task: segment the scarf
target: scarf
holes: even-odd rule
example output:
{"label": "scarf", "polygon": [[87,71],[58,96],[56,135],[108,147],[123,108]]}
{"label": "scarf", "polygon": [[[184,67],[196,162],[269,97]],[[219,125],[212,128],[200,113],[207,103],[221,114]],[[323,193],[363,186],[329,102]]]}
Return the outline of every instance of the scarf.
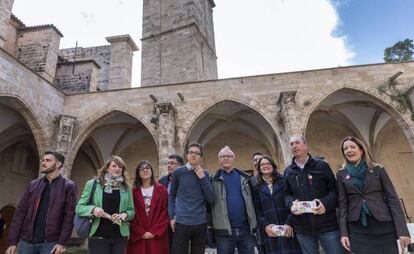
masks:
{"label": "scarf", "polygon": [[[364,180],[367,169],[367,164],[366,166],[365,160],[362,159],[359,164],[355,167],[356,166],[349,162],[347,167],[348,171],[352,177],[352,182],[354,186],[356,186],[359,191],[362,192],[364,187]],[[364,226],[367,226],[367,216],[371,216],[372,215],[370,210],[366,202],[364,201],[361,208],[360,215],[361,224]]]}
{"label": "scarf", "polygon": [[123,179],[122,175],[118,177],[113,177],[110,173],[106,173],[104,177],[105,182],[105,186],[104,191],[109,194],[111,194],[113,190],[113,188],[118,188],[124,181],[124,177]]}

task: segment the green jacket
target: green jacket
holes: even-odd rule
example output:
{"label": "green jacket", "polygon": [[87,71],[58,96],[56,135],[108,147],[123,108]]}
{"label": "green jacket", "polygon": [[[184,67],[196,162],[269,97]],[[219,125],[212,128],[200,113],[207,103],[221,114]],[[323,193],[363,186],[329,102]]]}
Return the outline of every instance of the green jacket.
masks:
{"label": "green jacket", "polygon": [[[102,208],[103,187],[98,183],[96,184],[96,188],[93,199],[93,205],[89,205],[87,204],[89,200],[91,193],[94,180],[89,180],[85,185],[85,187],[81,197],[76,207],[76,214],[82,217],[92,216],[92,212],[93,208],[98,207]],[[129,221],[133,219],[135,215],[132,193],[130,188],[127,190],[121,187],[120,192],[120,200],[119,213],[124,212],[128,213],[127,221],[122,222],[120,229],[121,236],[129,236],[130,233],[129,228]],[[91,228],[89,235],[92,236],[96,231],[99,225],[101,218],[94,218],[92,223]]]}
{"label": "green jacket", "polygon": [[[213,188],[216,194],[216,198],[212,206],[212,217],[213,227],[216,232],[220,232],[225,233],[226,231],[228,235],[232,235],[232,232],[227,210],[226,189],[224,185],[224,181],[220,174],[220,168],[215,175],[211,179]],[[241,186],[242,190],[241,190],[243,198],[245,202],[246,209],[249,226],[251,233],[255,230],[257,226],[257,221],[252,198],[252,189],[250,181],[250,175],[249,175],[243,171],[236,169],[232,169],[237,171],[240,176]]]}

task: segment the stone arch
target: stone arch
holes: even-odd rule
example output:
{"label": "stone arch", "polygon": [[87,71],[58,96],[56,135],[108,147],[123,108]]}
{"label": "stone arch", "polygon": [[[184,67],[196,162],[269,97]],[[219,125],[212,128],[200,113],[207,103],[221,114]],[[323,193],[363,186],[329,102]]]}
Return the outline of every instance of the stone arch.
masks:
{"label": "stone arch", "polygon": [[69,154],[67,162],[70,168],[77,153],[80,147],[86,139],[99,124],[101,122],[107,118],[111,117],[111,114],[117,113],[124,113],[130,116],[138,121],[148,130],[157,146],[158,146],[158,142],[156,136],[155,131],[152,127],[148,122],[143,120],[145,117],[133,111],[128,108],[121,106],[111,108],[102,110],[84,120],[82,125],[77,128],[79,133],[74,140],[71,147],[71,153]]}
{"label": "stone arch", "polygon": [[34,108],[20,96],[8,93],[0,95],[0,175],[0,185],[5,186],[9,186],[7,190],[8,195],[0,195],[0,203],[4,204],[9,203],[17,203],[24,191],[28,182],[36,178],[39,173],[39,159],[47,148],[47,144],[44,130]]}
{"label": "stone arch", "polygon": [[43,125],[39,120],[40,118],[34,109],[31,105],[38,105],[34,101],[23,97],[24,94],[22,90],[20,95],[15,93],[20,91],[15,91],[11,87],[8,92],[4,94],[0,94],[0,101],[2,98],[8,100],[4,104],[19,113],[24,119],[28,125],[34,137],[39,155],[40,157],[47,148],[48,144],[46,136]]}
{"label": "stone arch", "polygon": [[307,112],[308,112],[301,128],[303,131],[305,133],[310,117],[325,99],[334,94],[341,91],[347,91],[357,93],[361,93],[365,96],[371,99],[373,103],[384,109],[388,113],[396,120],[398,124],[403,130],[407,138],[410,143],[412,149],[414,152],[414,127],[409,117],[405,114],[400,113],[390,100],[384,96],[380,96],[372,91],[363,89],[359,87],[347,86],[339,88],[335,88],[331,90],[328,90],[322,94],[324,95],[315,100],[315,101]]}
{"label": "stone arch", "polygon": [[[248,113],[252,114],[261,119],[268,129],[271,134],[271,138],[264,138],[265,142],[271,142],[264,147],[272,147],[272,149],[262,149],[262,152],[268,153],[278,162],[279,166],[284,166],[283,151],[280,140],[279,133],[275,127],[274,122],[270,121],[269,118],[270,114],[266,114],[259,108],[260,104],[258,101],[246,98],[244,100],[227,97],[220,97],[210,102],[206,105],[202,105],[191,113],[189,113],[189,116],[183,126],[183,130],[186,134],[182,141],[180,150],[183,155],[185,152],[185,148],[190,138],[194,131],[207,115],[211,113],[210,111],[215,108],[219,108],[221,104],[229,103],[231,104],[238,105]],[[255,125],[243,120],[238,120],[238,122],[255,129]],[[210,127],[211,130],[215,128],[214,124],[220,125],[219,121],[225,122],[219,119],[208,128],[204,129],[208,132]],[[199,137],[206,138],[209,134],[203,131],[203,134]],[[264,134],[258,130],[258,135],[262,135]],[[238,113],[247,113],[239,111]],[[252,153],[256,151],[249,151]],[[274,145],[269,145],[271,143]],[[250,160],[250,155],[248,159]],[[249,164],[249,168],[251,168]]]}
{"label": "stone arch", "polygon": [[[130,172],[134,169],[136,156],[152,156],[153,162],[155,167],[158,162],[158,150],[157,143],[152,131],[148,127],[145,121],[141,121],[142,117],[133,112],[118,108],[104,111],[99,114],[89,117],[83,128],[79,127],[78,134],[72,146],[70,157],[70,172],[67,174],[72,173],[72,179],[78,183],[78,191],[83,187],[83,183],[95,174],[95,171],[101,167],[105,159],[115,151],[126,161],[130,177],[135,175]],[[145,147],[138,146],[142,141]],[[130,128],[134,128],[136,132],[130,131]],[[124,139],[123,144],[118,140]],[[95,165],[99,163],[99,168]],[[148,150],[147,154],[144,149]],[[92,160],[89,155],[93,156]],[[137,159],[145,159],[143,157]]]}
{"label": "stone arch", "polygon": [[[337,169],[342,161],[341,149],[339,147],[341,139],[349,135],[357,136],[367,145],[367,149],[373,154],[375,161],[385,166],[390,177],[401,198],[406,201],[413,200],[414,187],[410,184],[408,180],[414,178],[414,170],[411,169],[414,162],[413,147],[413,142],[414,135],[411,121],[406,114],[400,113],[392,103],[385,98],[379,96],[373,92],[366,91],[361,89],[347,87],[345,88],[337,89],[327,95],[325,94],[312,109],[312,112],[307,119],[306,132],[310,151],[322,151],[331,165],[333,170]],[[407,205],[407,211],[411,216],[414,215],[414,206],[405,201]],[[347,117],[348,122],[339,120],[335,116],[338,112]],[[317,115],[323,112],[328,116],[322,118]]]}

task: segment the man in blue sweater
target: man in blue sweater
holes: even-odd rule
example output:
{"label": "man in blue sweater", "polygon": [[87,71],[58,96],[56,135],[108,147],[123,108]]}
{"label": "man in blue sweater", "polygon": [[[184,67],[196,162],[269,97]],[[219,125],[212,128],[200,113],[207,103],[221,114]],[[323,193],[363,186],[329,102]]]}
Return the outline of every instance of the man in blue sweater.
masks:
{"label": "man in blue sweater", "polygon": [[186,151],[187,164],[176,169],[172,175],[171,186],[168,205],[170,221],[174,234],[172,250],[172,254],[184,254],[188,253],[189,242],[191,241],[191,254],[203,254],[206,242],[207,232],[207,217],[205,205],[206,201],[211,204],[215,201],[215,194],[210,183],[208,174],[200,165],[203,152],[203,147],[199,144],[194,142],[189,144]]}

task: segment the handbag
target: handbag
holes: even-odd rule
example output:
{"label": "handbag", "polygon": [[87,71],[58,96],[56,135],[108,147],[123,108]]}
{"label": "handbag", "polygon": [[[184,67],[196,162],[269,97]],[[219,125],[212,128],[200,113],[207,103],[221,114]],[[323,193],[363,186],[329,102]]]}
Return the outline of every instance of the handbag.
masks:
{"label": "handbag", "polygon": [[[82,217],[77,214],[76,213],[74,220],[74,226],[79,237],[85,239],[89,237],[89,234],[93,218],[92,216]],[[93,184],[92,190],[91,194],[89,198],[88,205],[92,205],[93,204],[92,199],[94,195],[96,187],[97,181],[95,180]]]}

